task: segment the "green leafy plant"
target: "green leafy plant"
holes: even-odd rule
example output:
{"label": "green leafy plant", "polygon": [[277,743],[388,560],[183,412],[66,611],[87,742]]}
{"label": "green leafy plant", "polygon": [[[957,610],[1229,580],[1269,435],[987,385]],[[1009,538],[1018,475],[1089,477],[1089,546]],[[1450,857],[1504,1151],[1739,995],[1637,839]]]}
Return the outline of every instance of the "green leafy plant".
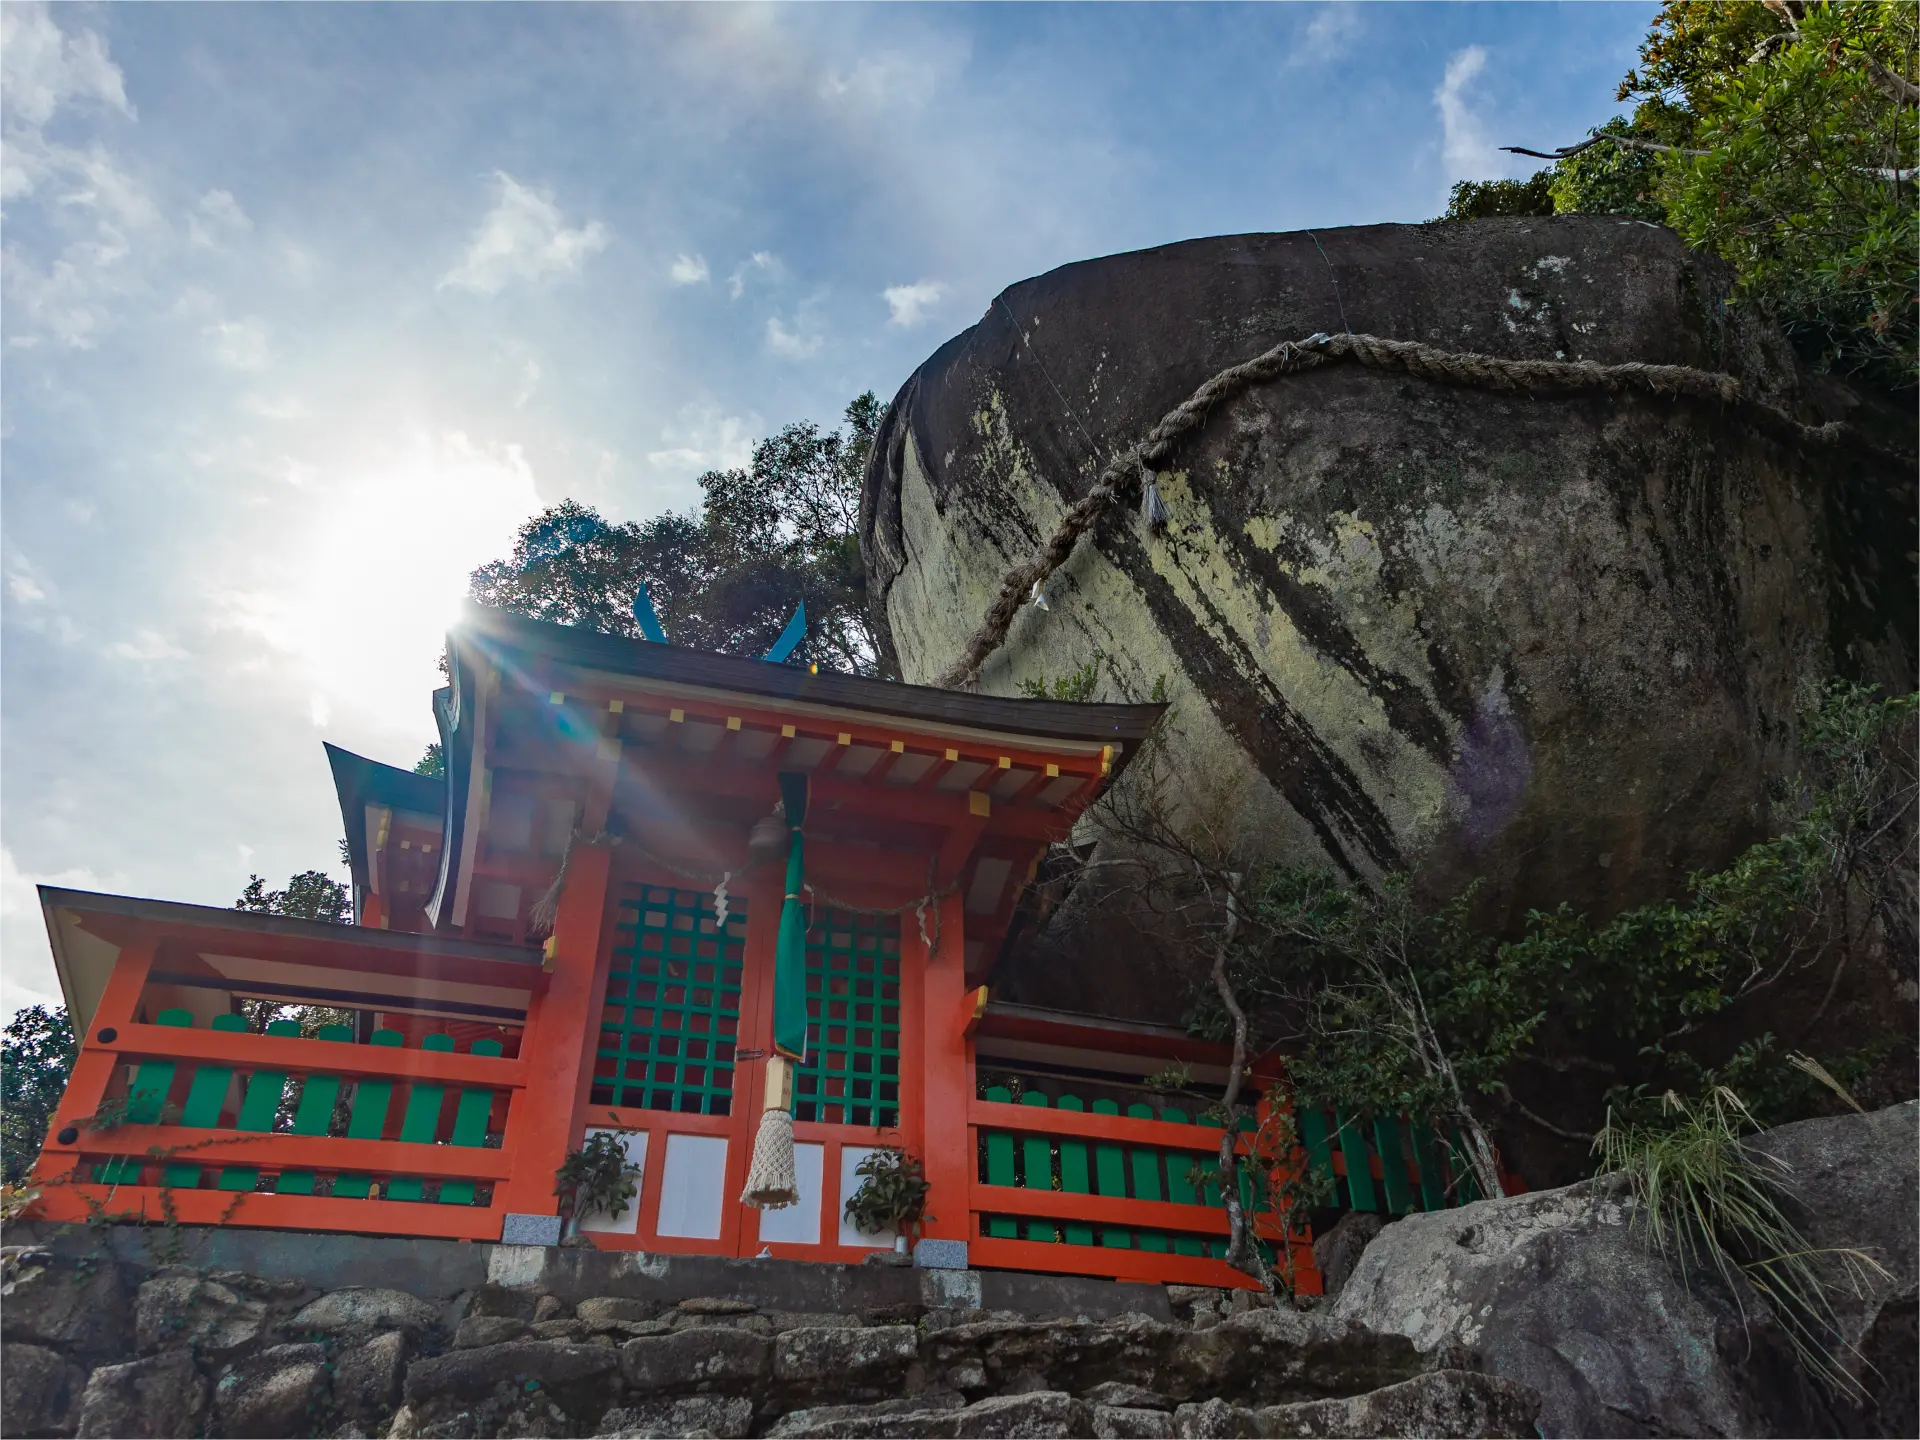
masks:
{"label": "green leafy plant", "polygon": [[1737,1093],[1719,1086],[1694,1104],[1669,1091],[1657,1122],[1615,1121],[1612,1114],[1594,1144],[1604,1171],[1625,1176],[1635,1202],[1633,1220],[1654,1248],[1677,1263],[1684,1278],[1709,1268],[1731,1287],[1738,1273],[1765,1299],[1805,1367],[1835,1389],[1857,1399],[1865,1394],[1847,1365],[1858,1353],[1840,1337],[1828,1293],[1835,1282],[1859,1291],[1868,1278],[1891,1279],[1891,1275],[1865,1252],[1849,1248],[1816,1249],[1783,1208],[1790,1174],[1784,1163],[1744,1142],[1759,1126]]}
{"label": "green leafy plant", "polygon": [[845,1203],[845,1217],[863,1234],[880,1234],[890,1230],[900,1234],[918,1235],[930,1186],[925,1178],[923,1163],[907,1151],[894,1147],[879,1147],[862,1160],[854,1173],[863,1179],[861,1185]]}
{"label": "green leafy plant", "polygon": [[1098,689],[1100,656],[1067,674],[1049,681],[1045,675],[1018,682],[1021,693],[1025,698],[1083,703],[1093,700]]}
{"label": "green leafy plant", "polygon": [[636,1177],[638,1173],[616,1135],[602,1131],[589,1136],[581,1148],[570,1152],[555,1173],[555,1192],[577,1223],[602,1212],[614,1220],[623,1214],[637,1192]]}

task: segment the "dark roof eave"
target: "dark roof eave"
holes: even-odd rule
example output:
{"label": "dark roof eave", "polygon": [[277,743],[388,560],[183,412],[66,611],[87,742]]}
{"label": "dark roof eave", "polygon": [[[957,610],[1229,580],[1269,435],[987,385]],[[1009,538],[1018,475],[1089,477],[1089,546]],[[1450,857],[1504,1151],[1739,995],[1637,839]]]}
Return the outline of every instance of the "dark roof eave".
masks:
{"label": "dark roof eave", "polygon": [[402,953],[540,966],[542,953],[536,948],[309,920],[254,912],[69,889],[40,885],[39,890],[43,911],[66,909],[82,914],[114,915],[178,928],[225,930],[241,935],[258,935],[350,945]]}
{"label": "dark roof eave", "polygon": [[638,640],[538,620],[469,603],[455,628],[490,649],[516,651],[585,669],[791,701],[799,701],[968,728],[1092,744],[1123,742],[1123,753],[1145,738],[1167,708],[1164,704],[1094,704],[999,697],[805,669]]}

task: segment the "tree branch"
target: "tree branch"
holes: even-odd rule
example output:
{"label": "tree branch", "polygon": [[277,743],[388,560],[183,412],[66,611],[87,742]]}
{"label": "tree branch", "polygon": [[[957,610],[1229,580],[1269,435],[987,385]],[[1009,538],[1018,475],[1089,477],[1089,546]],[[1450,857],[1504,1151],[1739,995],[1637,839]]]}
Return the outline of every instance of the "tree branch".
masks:
{"label": "tree branch", "polygon": [[1499,147],[1506,153],[1550,160],[1561,160],[1578,154],[1599,144],[1609,142],[1626,149],[1663,153],[1673,153],[1691,156],[1702,156],[1714,153],[1709,150],[1685,148],[1611,134],[1598,134],[1581,142],[1548,152],[1517,146]]}

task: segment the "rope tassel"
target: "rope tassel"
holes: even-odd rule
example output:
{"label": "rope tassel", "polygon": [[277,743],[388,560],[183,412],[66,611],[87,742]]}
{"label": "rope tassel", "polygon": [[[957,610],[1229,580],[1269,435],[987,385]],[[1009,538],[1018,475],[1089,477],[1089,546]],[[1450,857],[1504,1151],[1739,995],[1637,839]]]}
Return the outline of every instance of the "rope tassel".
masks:
{"label": "rope tassel", "polygon": [[764,1107],[756,1133],[752,1158],[740,1203],[762,1210],[788,1208],[799,1201],[792,1111],[793,1067],[788,1058],[776,1054],[768,1058]]}
{"label": "rope tassel", "polygon": [[1154,472],[1150,469],[1142,467],[1142,487],[1141,518],[1149,532],[1155,534],[1164,533],[1170,522],[1170,514],[1159,492]]}

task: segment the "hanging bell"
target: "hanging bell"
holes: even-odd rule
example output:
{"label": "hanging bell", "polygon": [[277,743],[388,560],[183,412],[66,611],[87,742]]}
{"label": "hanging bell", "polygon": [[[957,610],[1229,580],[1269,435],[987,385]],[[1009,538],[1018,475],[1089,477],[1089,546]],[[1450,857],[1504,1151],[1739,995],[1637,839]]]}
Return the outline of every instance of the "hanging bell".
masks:
{"label": "hanging bell", "polygon": [[782,803],[776,803],[773,812],[754,823],[749,835],[748,845],[749,865],[755,865],[784,856],[788,842],[788,828]]}
{"label": "hanging bell", "polygon": [[1157,534],[1163,533],[1170,522],[1170,514],[1159,492],[1154,471],[1142,468],[1142,481],[1141,519],[1150,533]]}

